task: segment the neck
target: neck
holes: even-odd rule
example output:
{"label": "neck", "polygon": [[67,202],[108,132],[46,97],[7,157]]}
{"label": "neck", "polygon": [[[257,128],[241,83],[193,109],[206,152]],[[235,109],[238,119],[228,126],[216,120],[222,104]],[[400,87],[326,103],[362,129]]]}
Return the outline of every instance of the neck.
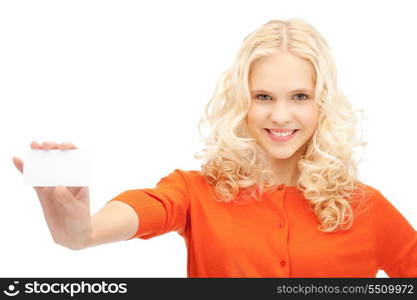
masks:
{"label": "neck", "polygon": [[284,184],[287,186],[297,186],[297,180],[299,172],[298,167],[298,162],[301,157],[305,152],[306,148],[302,147],[289,158],[285,159],[279,159],[271,158],[271,164],[273,172],[277,175],[277,184]]}

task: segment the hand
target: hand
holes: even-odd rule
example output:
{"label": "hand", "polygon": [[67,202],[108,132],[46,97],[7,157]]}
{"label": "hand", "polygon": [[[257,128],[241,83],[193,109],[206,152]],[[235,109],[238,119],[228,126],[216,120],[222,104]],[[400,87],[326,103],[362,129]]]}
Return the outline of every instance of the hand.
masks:
{"label": "hand", "polygon": [[[34,187],[39,199],[49,229],[54,241],[58,244],[74,250],[78,250],[88,247],[91,236],[91,222],[89,196],[89,191],[88,187],[66,187],[61,185],[56,187]],[[40,145],[35,141],[31,143],[31,148],[44,150],[57,149],[66,150],[73,149],[77,149],[72,143],[64,143],[58,144],[54,142],[45,142]],[[24,163],[19,157],[13,157],[13,162],[17,169],[23,174]]]}

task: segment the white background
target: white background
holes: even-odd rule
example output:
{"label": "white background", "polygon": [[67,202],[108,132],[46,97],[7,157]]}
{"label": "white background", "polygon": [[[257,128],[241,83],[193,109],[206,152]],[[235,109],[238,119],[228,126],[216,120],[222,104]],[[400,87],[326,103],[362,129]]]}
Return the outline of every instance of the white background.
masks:
{"label": "white background", "polygon": [[[53,243],[35,193],[31,188],[23,185],[23,178],[10,162],[13,155],[22,156],[32,140],[70,141],[93,153],[94,175],[91,191],[92,213],[96,211],[117,194],[127,189],[153,187],[159,179],[177,168],[186,170],[199,169],[200,164],[192,155],[203,148],[196,131],[197,123],[221,73],[231,65],[244,37],[271,19],[303,18],[317,28],[324,36],[332,49],[338,70],[340,87],[356,106],[365,110],[364,137],[369,143],[359,170],[362,181],[380,190],[417,229],[415,184],[417,161],[415,149],[417,98],[415,91],[417,63],[416,20],[411,1],[184,1],[20,1],[0,1],[0,126],[1,130],[0,171],[1,184],[0,217],[1,246],[0,255],[0,276],[16,277],[32,276],[55,277],[186,277],[186,249],[183,239],[175,232],[148,240],[136,240],[105,245],[80,251],[72,251]],[[382,271],[377,276],[387,276]]]}

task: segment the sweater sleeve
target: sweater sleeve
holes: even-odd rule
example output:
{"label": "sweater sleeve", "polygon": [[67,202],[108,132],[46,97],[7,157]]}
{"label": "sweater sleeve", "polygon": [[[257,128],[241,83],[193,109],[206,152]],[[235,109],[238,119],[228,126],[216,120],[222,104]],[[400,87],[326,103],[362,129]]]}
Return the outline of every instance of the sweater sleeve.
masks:
{"label": "sweater sleeve", "polygon": [[397,209],[377,190],[373,200],[372,214],[375,233],[376,254],[380,269],[384,270],[389,277],[417,277],[417,233],[411,225]]}
{"label": "sweater sleeve", "polygon": [[184,235],[187,221],[189,202],[189,198],[187,185],[184,179],[183,171],[177,169],[160,180],[157,184],[155,188],[149,189],[142,189],[128,190],[118,195],[109,201],[121,201],[131,206],[135,211],[138,216],[139,222],[138,229],[134,236],[130,237],[128,240],[135,238],[147,239],[172,231],[177,231],[179,234]]}

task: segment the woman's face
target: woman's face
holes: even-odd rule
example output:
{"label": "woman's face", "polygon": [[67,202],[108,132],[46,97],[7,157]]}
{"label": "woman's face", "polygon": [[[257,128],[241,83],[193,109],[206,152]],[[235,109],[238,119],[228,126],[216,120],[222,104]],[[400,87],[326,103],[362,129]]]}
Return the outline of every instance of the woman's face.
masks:
{"label": "woman's face", "polygon": [[287,53],[283,53],[270,57],[265,57],[253,63],[249,77],[249,85],[252,101],[247,117],[248,130],[274,159],[287,159],[296,154],[303,155],[309,141],[317,127],[319,110],[314,98],[315,71],[313,65],[308,61]]}

